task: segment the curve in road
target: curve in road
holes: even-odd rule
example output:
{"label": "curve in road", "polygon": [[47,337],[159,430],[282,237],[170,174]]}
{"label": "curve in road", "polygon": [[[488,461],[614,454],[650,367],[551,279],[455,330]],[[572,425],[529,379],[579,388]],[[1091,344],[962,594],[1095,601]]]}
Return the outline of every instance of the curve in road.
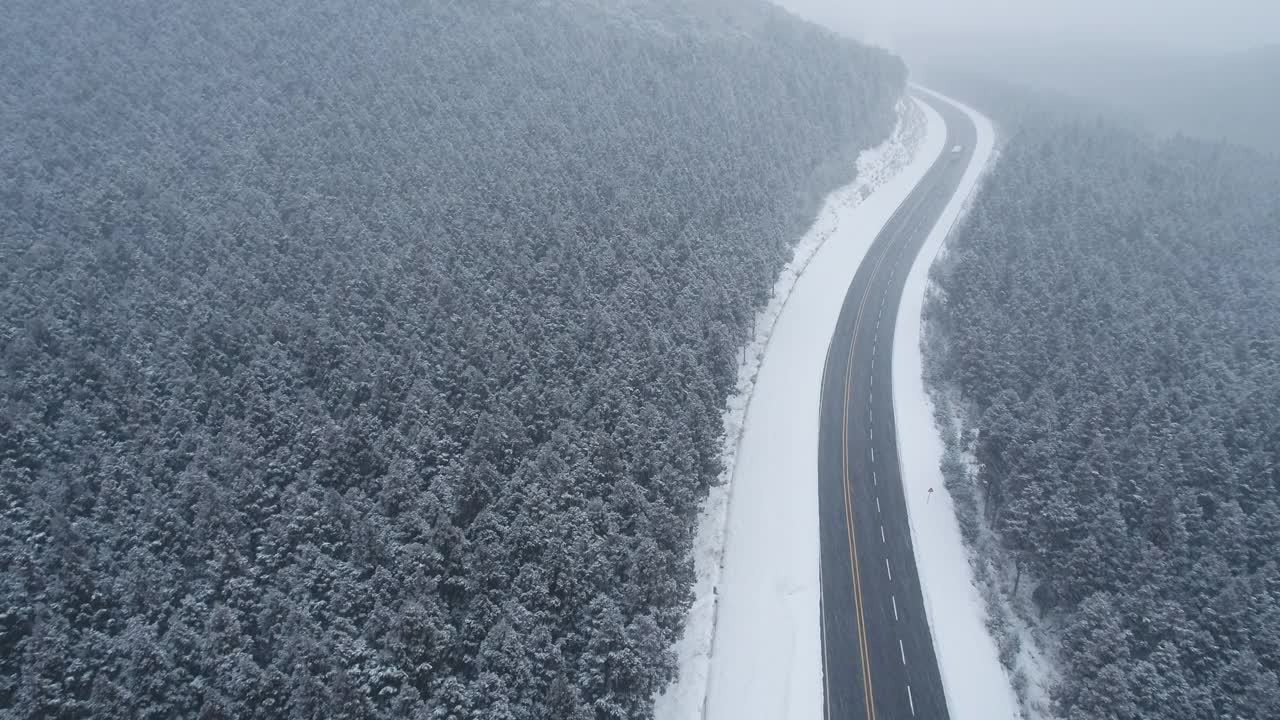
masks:
{"label": "curve in road", "polygon": [[819,449],[819,518],[825,718],[834,719],[895,720],[899,718],[948,719],[946,700],[923,603],[900,474],[892,398],[891,359],[895,321],[906,277],[921,247],[958,187],[974,151],[977,131],[967,114],[944,101],[917,96],[942,116],[948,132],[943,152],[876,237],[850,284],[827,355],[821,397]]}

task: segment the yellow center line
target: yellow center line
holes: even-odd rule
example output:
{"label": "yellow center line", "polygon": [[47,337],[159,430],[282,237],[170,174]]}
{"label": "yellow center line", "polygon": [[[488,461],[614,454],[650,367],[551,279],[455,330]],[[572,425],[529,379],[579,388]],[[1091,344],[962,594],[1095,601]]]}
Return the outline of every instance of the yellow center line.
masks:
{"label": "yellow center line", "polygon": [[[843,405],[843,433],[842,437],[843,489],[849,552],[853,577],[853,586],[859,638],[859,650],[861,659],[865,701],[869,720],[875,720],[874,690],[872,685],[869,644],[867,637],[864,604],[861,591],[860,566],[857,556],[857,544],[853,527],[852,492],[850,479],[848,437],[849,417],[848,409],[850,396],[853,359],[866,304],[880,268],[895,243],[891,241],[886,244],[870,274],[858,308],[846,363]],[[917,197],[913,204],[910,197],[902,204],[890,219],[891,224],[910,204],[913,213],[921,204],[926,192]],[[932,173],[937,164],[936,160],[928,172]],[[924,187],[924,177],[919,187]]]}
{"label": "yellow center line", "polygon": [[860,302],[846,364],[843,421],[842,447],[843,475],[842,481],[846,516],[848,543],[853,579],[856,616],[859,638],[859,649],[862,665],[865,704],[869,720],[875,720],[874,695],[870,666],[870,656],[865,621],[865,613],[860,580],[860,564],[857,557],[857,543],[853,528],[850,474],[849,467],[848,430],[849,420],[848,408],[850,395],[852,362],[863,315],[873,282],[892,244],[885,246],[870,274],[864,294]]}

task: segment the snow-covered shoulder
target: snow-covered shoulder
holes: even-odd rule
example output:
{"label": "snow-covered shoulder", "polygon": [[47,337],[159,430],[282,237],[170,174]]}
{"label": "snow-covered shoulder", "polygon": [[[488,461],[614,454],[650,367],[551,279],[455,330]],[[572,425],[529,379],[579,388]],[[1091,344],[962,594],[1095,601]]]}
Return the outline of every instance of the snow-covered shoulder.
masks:
{"label": "snow-covered shoulder", "polygon": [[918,91],[954,105],[970,116],[978,129],[974,153],[959,188],[937,222],[910,270],[897,316],[892,356],[893,397],[901,470],[920,581],[951,718],[955,720],[1002,720],[1019,717],[1018,704],[1009,678],[999,660],[997,646],[984,624],[987,614],[983,598],[976,587],[951,498],[940,474],[944,445],[924,383],[921,341],[922,315],[930,267],[964,208],[993,154],[995,134],[990,120],[971,108],[920,86]]}
{"label": "snow-covered shoulder", "polygon": [[859,156],[856,180],[829,195],[811,227],[797,244],[792,261],[779,274],[770,304],[757,316],[757,335],[745,349],[736,390],[725,408],[724,481],[712,490],[703,507],[695,537],[695,599],[678,646],[678,680],[655,699],[656,720],[691,720],[697,718],[758,718],[815,720],[822,715],[822,675],[819,617],[819,558],[817,452],[820,391],[825,354],[848,286],[872,240],[942,151],[946,133],[940,117],[926,118],[915,102],[901,104],[898,127],[889,140]]}

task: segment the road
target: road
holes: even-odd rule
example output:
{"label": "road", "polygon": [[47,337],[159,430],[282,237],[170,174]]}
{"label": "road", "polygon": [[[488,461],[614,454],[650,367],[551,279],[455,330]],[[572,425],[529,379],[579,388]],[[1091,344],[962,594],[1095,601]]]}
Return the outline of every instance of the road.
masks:
{"label": "road", "polygon": [[[891,387],[891,357],[895,321],[904,283],[913,261],[957,187],[973,153],[977,129],[965,114],[943,101],[920,97],[944,118],[948,137],[941,155],[879,233],[849,287],[827,355],[821,396],[819,450],[819,518],[825,718],[836,719],[896,720],[913,717],[946,720],[948,712],[916,569],[899,466]],[[962,152],[950,152],[958,144]]]}

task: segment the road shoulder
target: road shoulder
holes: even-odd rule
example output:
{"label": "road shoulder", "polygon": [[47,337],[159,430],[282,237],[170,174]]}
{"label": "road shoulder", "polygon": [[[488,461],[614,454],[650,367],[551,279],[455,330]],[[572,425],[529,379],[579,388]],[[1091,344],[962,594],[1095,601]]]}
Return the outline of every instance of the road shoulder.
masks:
{"label": "road shoulder", "polygon": [[[946,133],[940,122],[926,126],[916,146],[872,188],[857,181],[831,194],[806,235],[797,244],[797,256],[807,246],[812,254],[802,263],[789,265],[779,277],[775,293],[780,299],[757,320],[763,332],[747,350],[758,359],[743,366],[738,389],[726,412],[726,435],[739,440],[726,451],[727,483],[713,490],[698,526],[697,555],[699,585],[680,654],[680,679],[655,701],[657,720],[760,717],[812,720],[822,714],[817,452],[819,406],[824,358],[849,282],[880,229],[942,151]],[[742,430],[740,438],[733,424],[736,406]],[[698,642],[704,632],[710,642]]]}
{"label": "road shoulder", "polygon": [[951,498],[941,479],[943,444],[924,385],[921,343],[922,307],[928,288],[928,271],[942,249],[951,227],[962,214],[995,150],[992,121],[970,108],[922,88],[914,88],[934,102],[951,102],[971,117],[979,132],[976,147],[959,189],[944,210],[914,262],[907,280],[896,320],[893,351],[893,395],[901,471],[918,571],[950,715],[953,720],[995,720],[1020,717],[1010,680],[999,661],[995,642],[985,628],[986,609],[974,581]]}

